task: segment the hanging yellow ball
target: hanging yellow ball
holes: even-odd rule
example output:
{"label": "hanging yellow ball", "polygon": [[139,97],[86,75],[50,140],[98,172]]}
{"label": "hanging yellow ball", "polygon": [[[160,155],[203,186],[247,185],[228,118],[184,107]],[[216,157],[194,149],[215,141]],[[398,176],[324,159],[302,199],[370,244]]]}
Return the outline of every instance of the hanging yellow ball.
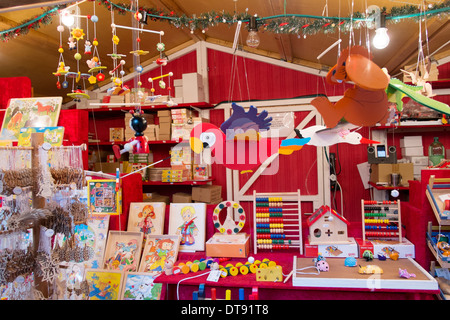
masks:
{"label": "hanging yellow ball", "polygon": [[63,53],[64,51],[64,50],[61,46],[58,50],[59,53]]}

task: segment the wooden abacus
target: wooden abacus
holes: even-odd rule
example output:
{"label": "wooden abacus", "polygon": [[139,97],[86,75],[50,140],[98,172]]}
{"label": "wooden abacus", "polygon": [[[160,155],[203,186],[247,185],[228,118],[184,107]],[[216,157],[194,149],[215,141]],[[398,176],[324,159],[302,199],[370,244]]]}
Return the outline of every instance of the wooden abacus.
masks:
{"label": "wooden abacus", "polygon": [[361,199],[362,213],[362,228],[363,240],[370,239],[398,239],[399,242],[402,242],[401,212],[400,205],[400,200],[390,201],[374,201]]}
{"label": "wooden abacus", "polygon": [[282,250],[294,248],[298,248],[301,254],[303,254],[302,235],[301,207],[300,196],[300,189],[296,192],[276,193],[253,193],[253,209],[254,215],[253,220],[254,230],[253,234],[254,242],[254,255],[259,249],[266,250]]}

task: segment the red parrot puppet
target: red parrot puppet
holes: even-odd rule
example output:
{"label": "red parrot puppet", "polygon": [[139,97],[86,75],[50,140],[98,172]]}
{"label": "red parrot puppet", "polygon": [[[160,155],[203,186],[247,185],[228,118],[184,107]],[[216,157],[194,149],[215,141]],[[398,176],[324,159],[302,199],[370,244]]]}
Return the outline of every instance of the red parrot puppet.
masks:
{"label": "red parrot puppet", "polygon": [[295,138],[282,140],[275,138],[263,138],[260,133],[265,130],[269,130],[272,118],[268,116],[268,112],[264,111],[258,114],[256,107],[250,106],[248,113],[243,107],[233,103],[232,105],[233,113],[231,117],[220,126],[220,128],[210,123],[202,123],[194,127],[190,136],[190,144],[191,148],[195,153],[199,154],[206,148],[210,148],[214,163],[223,165],[227,168],[234,170],[247,171],[256,168],[269,158],[277,154],[290,155],[294,150],[299,150],[310,141],[310,138]]}

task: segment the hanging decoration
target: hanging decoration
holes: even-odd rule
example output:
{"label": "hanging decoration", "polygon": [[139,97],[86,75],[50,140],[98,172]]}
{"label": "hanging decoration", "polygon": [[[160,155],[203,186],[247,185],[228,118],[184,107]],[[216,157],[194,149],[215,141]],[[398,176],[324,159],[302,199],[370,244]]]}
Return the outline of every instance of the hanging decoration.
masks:
{"label": "hanging decoration", "polygon": [[[76,50],[74,57],[76,61],[76,71],[68,71],[64,76],[72,80],[72,85],[71,92],[66,95],[72,99],[79,103],[83,97],[89,99],[89,96],[86,92],[85,82],[90,76],[90,74],[81,72],[80,65],[80,61],[83,55],[79,52],[80,48],[79,44],[81,40],[85,40],[89,43],[91,42],[83,37],[88,35],[88,23],[86,23],[86,31],[80,26],[79,19],[74,18],[84,18],[88,17],[79,15],[79,9],[78,5],[74,5],[76,14],[70,14],[67,10],[61,12],[62,17],[61,19],[64,24],[71,28],[68,40],[69,50]],[[63,30],[62,25],[58,26],[58,30],[61,34]],[[69,86],[65,80],[63,88]],[[89,44],[87,46],[89,49]]]}
{"label": "hanging decoration", "polygon": [[[57,88],[61,90],[61,87],[66,88],[68,87],[67,77],[66,77],[68,72],[69,72],[70,67],[65,65],[64,56],[63,57],[64,49],[62,43],[62,32],[63,34],[65,28],[62,24],[62,17],[60,14],[60,23],[57,28],[58,33],[59,31],[60,39],[60,44],[58,49],[59,55],[59,59],[56,72],[53,73],[58,79],[56,83]],[[64,76],[64,80],[61,85],[60,78],[62,76]]]}
{"label": "hanging decoration", "polygon": [[112,42],[113,50],[112,54],[107,54],[112,58],[113,62],[113,69],[109,71],[109,75],[111,76],[111,80],[114,85],[114,87],[107,90],[110,95],[121,95],[125,93],[130,91],[128,87],[123,86],[123,77],[125,74],[123,67],[126,62],[121,58],[126,57],[126,55],[117,53],[118,45],[121,39],[117,36],[116,27],[117,27],[114,22],[114,10],[111,10],[111,18],[112,38]]}
{"label": "hanging decoration", "polygon": [[92,54],[92,58],[86,61],[86,63],[89,68],[88,73],[92,74],[88,79],[89,83],[92,84],[105,80],[105,74],[101,71],[107,68],[101,65],[101,60],[98,51],[97,27],[98,17],[96,14],[95,3],[93,5],[93,15],[88,16],[88,20],[90,20],[93,24],[94,33],[94,37],[92,43],[87,39],[85,43],[85,54],[89,55]]}
{"label": "hanging decoration", "polygon": [[[329,17],[295,14],[285,14],[276,16],[260,17],[257,24],[263,25],[264,32],[310,35],[318,33],[331,33],[338,30],[345,31],[350,30],[351,19],[344,17]],[[139,7],[139,11],[144,14],[153,21],[165,21],[178,28],[187,28],[193,32],[196,29],[202,30],[222,24],[226,24],[231,25],[239,21],[249,22],[251,15],[246,12],[242,13],[217,12],[213,11],[194,16],[178,15],[173,11],[169,11],[151,7]],[[436,16],[443,19],[447,19],[450,12],[450,0],[446,0],[438,4],[433,4],[431,8],[423,14],[418,6],[410,5],[405,5],[398,7],[392,7],[390,12],[386,12],[386,8],[381,8],[381,13],[385,14],[387,23],[397,23],[405,19],[412,19],[419,21],[425,14],[428,18]],[[41,25],[48,25],[52,23],[52,16],[65,6],[56,6],[44,11],[41,15],[24,21],[15,27],[0,31],[0,41],[7,41],[28,33],[30,29],[38,30]],[[108,0],[94,0],[97,2],[104,5],[108,10],[115,11],[119,14],[125,15],[129,12],[136,13],[131,10],[131,5],[125,3],[115,4]],[[369,18],[364,13],[358,12],[353,12],[353,28],[359,28],[364,26],[364,22]]]}
{"label": "hanging decoration", "polygon": [[346,82],[352,81],[355,85],[345,91],[344,97],[335,103],[331,103],[327,97],[317,97],[310,102],[319,112],[323,117],[325,124],[328,128],[333,128],[343,119],[357,126],[372,126],[378,123],[385,124],[388,120],[389,114],[388,101],[386,92],[389,82],[389,77],[384,71],[371,60],[371,56],[366,47],[358,46],[352,46],[342,51],[335,66],[331,68],[326,77],[326,80],[329,84],[336,85]]}

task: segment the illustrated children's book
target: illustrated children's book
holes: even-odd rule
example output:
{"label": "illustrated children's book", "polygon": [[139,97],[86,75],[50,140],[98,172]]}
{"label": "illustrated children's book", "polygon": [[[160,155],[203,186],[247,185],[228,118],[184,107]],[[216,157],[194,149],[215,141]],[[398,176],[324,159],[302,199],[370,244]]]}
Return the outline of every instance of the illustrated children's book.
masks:
{"label": "illustrated children's book", "polygon": [[57,126],[62,102],[62,97],[34,97],[32,98],[18,98],[10,99],[3,120],[0,137],[0,140],[9,140],[18,141],[21,127],[53,127]]}
{"label": "illustrated children's book", "polygon": [[121,189],[116,187],[116,180],[110,179],[103,180],[89,180],[87,186],[88,184],[88,205],[90,213],[107,213],[113,215],[117,215],[121,214],[122,208],[122,202]]}
{"label": "illustrated children's book", "polygon": [[110,216],[107,214],[90,214],[87,220],[87,224],[79,224],[74,227],[74,237],[76,237],[78,245],[85,246],[93,248],[94,252],[94,256],[89,260],[84,262],[85,267],[95,269],[102,268],[103,258],[105,250],[108,233],[109,222]]}
{"label": "illustrated children's book", "polygon": [[145,246],[143,251],[140,265],[139,270],[141,272],[148,272],[156,274],[163,272],[167,264],[174,265],[177,259],[179,247],[180,240],[180,236],[176,235],[149,235],[146,240]]}
{"label": "illustrated children's book", "polygon": [[149,235],[160,235],[164,233],[164,227],[165,215],[166,203],[162,202],[131,202],[130,207],[128,221],[127,231],[136,231],[144,233],[144,240]]}
{"label": "illustrated children's book", "polygon": [[61,146],[63,141],[64,133],[64,127],[22,127],[20,131],[18,138],[18,146],[23,146],[27,147],[31,146],[31,133],[42,132],[44,135],[44,142],[46,142],[53,146]]}
{"label": "illustrated children's book", "polygon": [[120,300],[120,292],[122,285],[124,274],[120,271],[107,270],[101,269],[87,269],[85,276],[89,286],[89,300]]}
{"label": "illustrated children's book", "polygon": [[162,283],[154,283],[154,276],[148,273],[129,272],[125,274],[125,278],[121,292],[121,300],[159,300],[161,296]]}
{"label": "illustrated children's book", "polygon": [[206,203],[170,203],[169,226],[168,234],[180,235],[180,251],[203,251],[205,248],[205,241]]}
{"label": "illustrated children's book", "polygon": [[143,240],[143,234],[140,232],[118,231],[109,231],[108,239],[104,257],[104,268],[109,270],[132,271],[136,271],[138,270]]}

